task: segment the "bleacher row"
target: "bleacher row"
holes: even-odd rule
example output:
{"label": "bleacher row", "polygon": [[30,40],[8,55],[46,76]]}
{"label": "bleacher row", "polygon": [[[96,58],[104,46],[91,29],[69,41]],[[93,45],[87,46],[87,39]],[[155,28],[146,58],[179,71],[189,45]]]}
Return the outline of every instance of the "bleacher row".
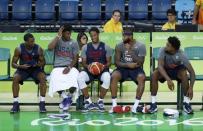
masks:
{"label": "bleacher row", "polygon": [[111,18],[112,12],[113,10],[118,9],[122,12],[122,20],[125,26],[126,25],[130,24],[136,21],[158,23],[164,23],[167,19],[166,13],[167,9],[172,8],[176,9],[178,12],[178,20],[186,20],[186,22],[191,21],[193,13],[194,5],[194,0],[0,0],[0,21],[2,25],[16,24],[23,25],[21,24],[30,25],[40,25],[42,24],[47,25],[54,24],[52,25],[59,24],[69,23],[75,25],[103,25],[107,20]]}

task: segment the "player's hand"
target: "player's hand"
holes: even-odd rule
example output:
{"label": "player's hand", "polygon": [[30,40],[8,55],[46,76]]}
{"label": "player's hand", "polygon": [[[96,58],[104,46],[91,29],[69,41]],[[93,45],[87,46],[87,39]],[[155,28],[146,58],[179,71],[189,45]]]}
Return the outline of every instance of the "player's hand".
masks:
{"label": "player's hand", "polygon": [[136,63],[128,63],[128,68],[133,69],[137,67],[139,65]]}
{"label": "player's hand", "polygon": [[167,82],[168,86],[171,91],[174,91],[174,84],[172,80],[168,80]]}
{"label": "player's hand", "polygon": [[65,69],[64,67],[63,74],[68,74],[70,71],[70,67],[66,67]]}
{"label": "player's hand", "polygon": [[31,68],[31,66],[27,64],[22,64],[24,65],[19,65],[18,68],[23,69],[28,69],[30,66]]}
{"label": "player's hand", "polygon": [[193,98],[193,88],[191,87],[190,86],[187,92],[187,96],[191,99]]}
{"label": "player's hand", "polygon": [[62,27],[59,28],[58,32],[58,36],[61,37],[62,37],[62,33],[64,29],[63,25]]}

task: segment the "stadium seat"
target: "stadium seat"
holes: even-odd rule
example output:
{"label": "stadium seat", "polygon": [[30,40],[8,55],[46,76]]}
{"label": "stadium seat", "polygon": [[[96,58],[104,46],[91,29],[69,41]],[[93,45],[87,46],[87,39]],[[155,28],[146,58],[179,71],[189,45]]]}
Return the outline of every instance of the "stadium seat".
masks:
{"label": "stadium seat", "polygon": [[194,0],[176,0],[175,4],[175,8],[178,13],[178,14],[177,16],[180,23],[191,23],[193,15],[194,6],[195,4]]}
{"label": "stadium seat", "polygon": [[70,23],[74,23],[77,22],[78,18],[78,1],[60,1],[59,6],[59,19],[60,23],[64,23],[66,22]]}
{"label": "stadium seat", "polygon": [[31,13],[32,9],[32,0],[14,0],[13,3],[12,17],[13,15],[12,19],[15,21],[27,22],[31,20],[32,20],[32,13],[31,15],[32,11]]}
{"label": "stadium seat", "polygon": [[122,19],[124,19],[125,15],[124,17],[125,11],[125,0],[106,0],[105,3],[105,16],[106,20],[110,19],[112,15],[113,10],[120,10],[122,13]]}
{"label": "stadium seat", "polygon": [[1,0],[0,3],[0,21],[7,20],[8,20],[8,0]]}
{"label": "stadium seat", "polygon": [[152,19],[155,20],[167,20],[167,16],[166,14],[167,10],[171,8],[171,4],[172,4],[171,0],[152,0]]}
{"label": "stadium seat", "polygon": [[144,20],[148,18],[148,0],[129,0],[128,5],[128,20]]}
{"label": "stadium seat", "polygon": [[46,22],[44,23],[52,21],[56,18],[54,17],[55,15],[55,0],[37,0],[36,3],[35,13],[36,17],[36,22],[42,23]]}
{"label": "stadium seat", "polygon": [[100,24],[99,22],[101,19],[101,0],[83,0],[82,3],[82,20],[83,24],[85,22],[87,24]]}
{"label": "stadium seat", "polygon": [[[10,49],[6,48],[0,48],[0,62],[6,62],[7,64],[7,73],[3,75],[0,75],[0,80],[6,80],[10,78]],[[1,65],[1,70],[3,68]]]}

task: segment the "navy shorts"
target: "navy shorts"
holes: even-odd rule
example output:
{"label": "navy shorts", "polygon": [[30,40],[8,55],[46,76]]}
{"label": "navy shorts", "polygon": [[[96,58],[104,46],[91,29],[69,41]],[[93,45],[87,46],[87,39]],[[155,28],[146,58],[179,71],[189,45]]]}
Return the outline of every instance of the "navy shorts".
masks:
{"label": "navy shorts", "polygon": [[142,74],[145,75],[145,74],[144,70],[140,67],[135,69],[122,68],[118,68],[114,71],[116,71],[120,72],[122,77],[120,81],[122,82],[128,79],[128,78],[132,78],[130,79],[133,80],[137,85],[137,80],[136,80],[138,76],[138,75]]}
{"label": "navy shorts", "polygon": [[102,73],[106,72],[110,72],[109,71],[108,67],[107,69],[105,69],[102,71],[103,72],[98,75],[94,75],[90,73],[87,69],[84,69],[84,71],[88,74],[89,78],[89,81],[85,83],[89,84],[90,82],[96,80],[94,79],[98,79],[101,84],[102,84],[101,77]]}
{"label": "navy shorts", "polygon": [[20,84],[23,85],[23,81],[24,81],[30,77],[34,80],[36,84],[39,84],[39,79],[38,81],[37,75],[40,73],[44,73],[44,72],[41,68],[37,67],[34,68],[26,69],[27,70],[23,69],[16,69],[18,70],[14,73],[20,75],[21,77],[21,79]]}
{"label": "navy shorts", "polygon": [[[171,69],[166,69],[165,67],[166,72],[168,75],[172,80],[176,80],[180,82],[180,79],[176,76],[178,76],[178,73],[179,71],[184,69],[185,70],[186,69],[184,65],[180,65],[180,66],[175,67],[177,68]],[[166,81],[165,78],[163,78],[159,79],[160,82],[163,83]]]}

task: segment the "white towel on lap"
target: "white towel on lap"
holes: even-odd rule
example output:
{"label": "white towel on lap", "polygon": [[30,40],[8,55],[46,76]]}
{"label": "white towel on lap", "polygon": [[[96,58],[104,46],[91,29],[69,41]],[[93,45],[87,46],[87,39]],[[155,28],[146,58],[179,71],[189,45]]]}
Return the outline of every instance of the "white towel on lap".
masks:
{"label": "white towel on lap", "polygon": [[60,67],[62,68],[54,68],[51,73],[50,75],[49,86],[49,96],[53,97],[53,95],[55,92],[69,89],[71,87],[76,87],[77,89],[75,96],[77,99],[78,91],[78,86],[77,79],[79,72],[76,68],[72,68],[68,74],[63,74],[64,67]]}

